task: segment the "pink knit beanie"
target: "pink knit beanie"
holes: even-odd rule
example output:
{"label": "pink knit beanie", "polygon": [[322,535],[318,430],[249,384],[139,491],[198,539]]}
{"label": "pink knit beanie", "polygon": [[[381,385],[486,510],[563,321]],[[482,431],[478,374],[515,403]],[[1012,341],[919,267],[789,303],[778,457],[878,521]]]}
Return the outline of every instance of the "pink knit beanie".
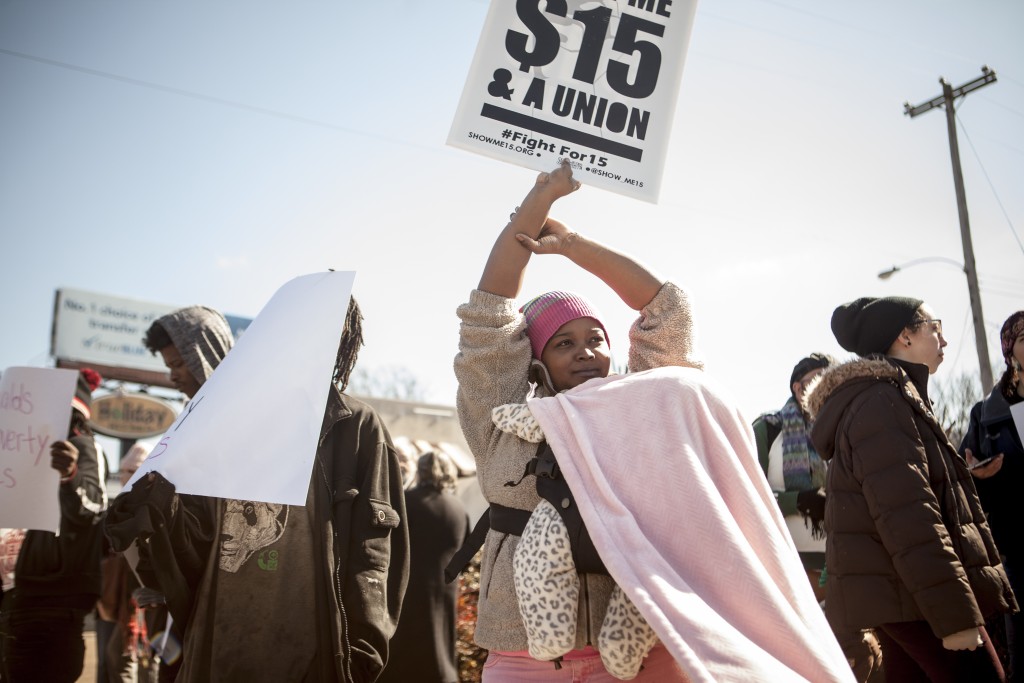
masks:
{"label": "pink knit beanie", "polygon": [[573,293],[554,291],[539,296],[524,304],[520,309],[527,323],[527,334],[530,339],[534,357],[539,359],[546,344],[563,324],[584,317],[593,318],[605,333],[606,342],[610,345],[608,334],[595,308],[583,298]]}

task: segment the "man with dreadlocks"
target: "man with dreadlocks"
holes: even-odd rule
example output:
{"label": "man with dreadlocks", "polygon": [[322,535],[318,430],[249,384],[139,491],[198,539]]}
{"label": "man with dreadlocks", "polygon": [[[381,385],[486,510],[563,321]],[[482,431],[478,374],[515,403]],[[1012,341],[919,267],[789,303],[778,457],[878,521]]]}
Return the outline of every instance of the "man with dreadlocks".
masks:
{"label": "man with dreadlocks", "polygon": [[[166,595],[168,607],[183,641],[178,681],[341,681],[359,683],[375,681],[387,660],[388,642],[395,629],[409,573],[409,542],[398,455],[387,431],[372,408],[343,394],[362,344],[362,317],[355,300],[350,298],[305,507],[177,494],[172,483],[153,471],[113,503],[105,529],[115,549],[123,550],[137,538],[149,564],[139,573]],[[176,386],[195,392],[208,376],[204,363],[215,367],[230,346],[230,334],[222,317],[193,307],[156,320],[175,348],[159,348]],[[147,332],[147,345],[160,334]]]}

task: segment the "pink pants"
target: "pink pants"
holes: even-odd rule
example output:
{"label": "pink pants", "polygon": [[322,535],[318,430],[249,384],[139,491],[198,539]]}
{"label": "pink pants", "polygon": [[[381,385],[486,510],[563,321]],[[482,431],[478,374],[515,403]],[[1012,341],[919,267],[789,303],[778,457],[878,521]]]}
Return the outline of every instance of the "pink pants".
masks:
{"label": "pink pants", "polygon": [[[512,656],[490,653],[484,665],[482,683],[621,683],[606,671],[599,656],[561,661],[561,669],[556,669],[553,662],[537,660],[529,657]],[[644,661],[642,670],[633,681],[640,683],[661,683],[686,682],[687,678],[663,645],[659,644],[652,650]]]}

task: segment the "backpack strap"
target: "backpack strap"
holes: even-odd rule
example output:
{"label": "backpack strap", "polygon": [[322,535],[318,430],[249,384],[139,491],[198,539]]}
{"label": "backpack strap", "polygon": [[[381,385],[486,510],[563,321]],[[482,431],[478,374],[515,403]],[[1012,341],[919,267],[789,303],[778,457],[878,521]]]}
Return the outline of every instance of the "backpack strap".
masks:
{"label": "backpack strap", "polygon": [[766,413],[755,419],[752,425],[759,462],[764,473],[767,474],[769,466],[769,455],[771,447],[781,432],[781,421],[776,413]]}

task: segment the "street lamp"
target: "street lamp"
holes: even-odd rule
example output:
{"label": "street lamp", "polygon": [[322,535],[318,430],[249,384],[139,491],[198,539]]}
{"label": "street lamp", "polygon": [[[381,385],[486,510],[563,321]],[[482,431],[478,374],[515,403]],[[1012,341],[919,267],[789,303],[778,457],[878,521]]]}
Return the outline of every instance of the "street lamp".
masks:
{"label": "street lamp", "polygon": [[[959,262],[945,257],[921,257],[893,267],[877,274],[879,279],[886,280],[899,271],[918,264],[930,262],[939,262],[954,266],[967,276],[975,333],[983,393],[989,390],[993,385],[993,379],[987,344],[986,334],[980,309],[980,294],[977,289],[976,280],[970,277],[970,274],[965,266]],[[977,299],[979,305],[976,309],[974,303]]]}
{"label": "street lamp", "polygon": [[887,280],[895,273],[908,267],[922,263],[931,262],[940,262],[955,266],[960,271],[966,273],[964,265],[954,259],[943,257],[921,257],[923,258],[914,259],[900,265],[895,265],[891,268],[878,274],[878,279]]}

